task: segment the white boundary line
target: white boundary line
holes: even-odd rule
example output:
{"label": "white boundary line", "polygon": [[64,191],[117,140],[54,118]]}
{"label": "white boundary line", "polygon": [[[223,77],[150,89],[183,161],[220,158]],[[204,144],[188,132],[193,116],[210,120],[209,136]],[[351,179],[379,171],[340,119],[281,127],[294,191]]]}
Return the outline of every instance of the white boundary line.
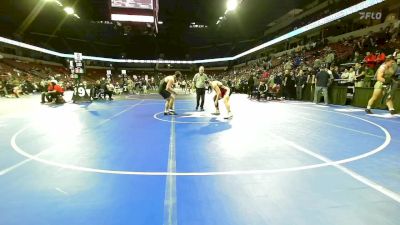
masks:
{"label": "white boundary line", "polygon": [[[307,107],[309,106],[313,106],[316,104],[308,102],[302,103],[290,102],[286,102],[287,104],[303,108],[306,108],[316,110],[331,112],[332,111],[320,109],[315,107]],[[383,121],[388,122],[399,124],[400,124],[400,121],[394,120],[393,119],[399,118],[396,116],[389,118],[385,118],[373,116],[370,116],[366,114],[364,115],[368,118],[372,118]],[[337,111],[334,109],[335,112],[342,114],[349,115],[344,113],[358,113],[356,112],[343,112]],[[347,106],[348,108],[353,109],[358,109],[357,107]],[[377,110],[381,110],[379,109],[374,109]],[[336,106],[335,104],[334,106]]]}
{"label": "white boundary line", "polygon": [[107,119],[104,120],[100,122],[97,126],[97,127],[102,125],[108,122],[122,114],[126,112],[139,105],[143,102],[145,101],[143,100],[141,100],[141,101],[137,103],[132,105],[124,110],[119,112],[120,113],[117,113]]}
{"label": "white boundary line", "polygon": [[[26,159],[12,166],[7,168],[0,171],[0,176],[2,176],[9,173],[10,172],[16,169],[33,160],[32,158],[27,158],[29,159]],[[45,150],[44,150],[39,153],[34,156],[37,157],[38,157],[42,155],[48,151],[49,149]]]}
{"label": "white boundary line", "polygon": [[[349,128],[342,126],[330,123],[325,122],[312,119],[303,117],[300,118],[311,121],[318,123],[324,124],[330,126],[339,128],[361,134],[368,135],[374,137],[380,138],[381,139],[385,139],[385,136],[382,136],[374,134],[367,132],[362,131],[355,129]],[[395,139],[394,141],[392,138],[391,142],[400,142],[400,141]],[[302,112],[302,114],[304,114],[311,115],[311,114]],[[340,113],[342,113],[341,111]]]}
{"label": "white boundary line", "polygon": [[[375,137],[379,138],[383,138],[384,139],[386,137],[378,135],[367,132],[362,131],[355,129],[349,128],[342,126],[326,122],[312,119],[303,117],[300,118],[302,119],[315,122],[318,123],[323,124],[334,127],[339,128],[350,131],[357,133],[358,133]],[[310,115],[311,114],[305,113],[301,113],[304,114]]]}
{"label": "white boundary line", "polygon": [[[136,106],[140,105],[145,100],[141,100],[141,101],[135,104],[116,114],[115,114],[109,118],[101,121],[96,127],[102,126],[104,124],[110,121],[120,115],[128,111]],[[0,172],[0,176],[4,175],[12,171],[29,162],[33,160],[34,160],[34,158],[28,157],[28,159],[26,159],[12,166],[1,171]],[[41,155],[47,152],[48,152],[48,150],[52,149],[56,146],[53,146],[48,149],[44,150],[37,154],[32,157],[34,157],[38,158]],[[25,127],[24,130],[28,129],[28,128],[33,125],[29,125]]]}
{"label": "white boundary line", "polygon": [[268,174],[272,174],[286,172],[300,171],[330,166],[343,164],[359,160],[368,157],[384,150],[389,144],[391,140],[391,135],[385,128],[375,123],[359,117],[336,112],[332,111],[322,110],[327,112],[340,114],[366,122],[375,126],[382,130],[385,134],[385,140],[383,144],[372,150],[363,154],[345,159],[336,161],[327,162],[304,166],[277,169],[261,170],[240,170],[232,171],[210,172],[154,172],[134,171],[112,170],[98,169],[85,167],[66,164],[50,161],[30,154],[24,151],[17,145],[16,140],[19,135],[29,128],[29,126],[22,128],[12,136],[10,143],[13,149],[18,153],[26,157],[45,164],[71,170],[86,172],[109,174],[130,175],[153,176],[218,176],[233,175]]}
{"label": "white boundary line", "polygon": [[[193,122],[187,121],[176,121],[175,119],[174,123],[183,124],[212,124],[225,123],[229,122],[229,120],[223,121],[217,121],[219,122],[213,121],[206,122],[194,121]],[[154,114],[153,118],[160,121],[165,122],[172,123],[172,121],[170,120],[165,120],[158,117],[160,115],[164,113],[165,112],[160,112],[155,114]],[[217,118],[215,117],[209,117],[212,118]]]}
{"label": "white boundary line", "polygon": [[54,189],[61,193],[65,195],[67,195],[69,194],[60,188],[56,188]]}
{"label": "white boundary line", "polygon": [[[164,202],[164,220],[163,225],[177,225],[177,206],[176,183],[176,176],[167,176],[166,179],[166,186]],[[168,156],[168,172],[176,172],[176,148],[175,143],[176,137],[175,128],[174,117],[172,119],[170,133],[169,155]]]}
{"label": "white boundary line", "polygon": [[[355,179],[373,189],[381,193],[395,201],[399,203],[400,203],[400,195],[376,183],[357,173],[341,165],[334,165],[332,166],[336,168]],[[297,144],[286,139],[276,135],[271,135],[278,138],[290,146],[308,155],[327,163],[331,163],[333,161],[329,159],[312,151],[305,148]]]}

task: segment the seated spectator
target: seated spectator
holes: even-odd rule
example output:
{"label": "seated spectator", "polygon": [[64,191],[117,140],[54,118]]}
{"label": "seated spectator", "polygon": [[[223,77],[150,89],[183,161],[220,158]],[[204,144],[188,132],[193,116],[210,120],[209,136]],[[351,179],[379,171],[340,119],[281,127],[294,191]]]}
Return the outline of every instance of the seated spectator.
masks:
{"label": "seated spectator", "polygon": [[291,60],[289,59],[284,65],[284,69],[287,70],[291,70],[293,66],[293,64]]}
{"label": "seated spectator", "polygon": [[96,99],[103,99],[104,97],[104,90],[101,84],[101,81],[100,80],[96,80],[94,85],[92,87],[90,91],[91,97],[91,98]]}
{"label": "seated spectator", "polygon": [[337,66],[332,66],[331,65],[330,70],[332,73],[333,78],[336,79],[340,79],[339,71],[339,67]]}
{"label": "seated spectator", "polygon": [[52,102],[51,95],[47,95],[48,92],[53,91],[53,85],[51,81],[49,81],[48,84],[47,91],[43,91],[41,95],[41,99],[42,99],[41,103],[45,103],[45,98],[48,102]]}
{"label": "seated spectator", "polygon": [[348,76],[349,74],[348,79],[348,83],[354,83],[355,81],[355,72],[353,67],[352,67],[349,69]]}
{"label": "seated spectator", "polygon": [[296,67],[300,66],[302,62],[302,58],[301,57],[297,55],[294,60],[294,66]]}
{"label": "seated spectator", "polygon": [[272,75],[268,81],[268,88],[269,92],[275,96],[275,97],[279,97],[281,87],[282,83],[282,79],[280,74],[276,74],[278,75]]}
{"label": "seated spectator", "polygon": [[20,82],[18,79],[14,79],[11,81],[12,91],[13,93],[16,98],[19,98],[22,93],[23,93],[22,90]]}
{"label": "seated spectator", "polygon": [[346,68],[341,75],[341,79],[343,79],[348,80],[350,75],[349,74],[349,70]]}
{"label": "seated spectator", "polygon": [[[122,89],[119,83],[117,82],[116,82],[114,90],[114,94],[119,95],[123,94],[122,93]],[[150,87],[151,89],[151,84]]]}
{"label": "seated spectator", "polygon": [[259,86],[258,85],[257,96],[257,100],[260,101],[260,98],[263,97],[267,98],[268,94],[267,95],[268,91],[268,88],[264,80],[261,80]]}
{"label": "seated spectator", "polygon": [[49,82],[48,90],[47,92],[43,92],[41,96],[41,102],[42,104],[45,103],[45,97],[49,103],[54,101],[59,104],[65,103],[65,100],[63,99],[64,89],[59,85],[58,85],[56,80],[53,80]]}

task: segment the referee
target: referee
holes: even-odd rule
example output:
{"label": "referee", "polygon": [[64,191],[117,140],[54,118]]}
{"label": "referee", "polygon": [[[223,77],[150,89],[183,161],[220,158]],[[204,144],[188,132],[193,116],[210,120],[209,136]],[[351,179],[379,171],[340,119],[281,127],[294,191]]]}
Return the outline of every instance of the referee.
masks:
{"label": "referee", "polygon": [[[200,111],[204,111],[204,107],[205,91],[205,83],[208,78],[206,74],[204,72],[204,68],[205,67],[201,66],[199,68],[199,73],[196,74],[193,79],[193,82],[196,89],[196,96],[197,100],[196,111],[197,111],[200,105]],[[201,104],[199,104],[200,102],[200,98],[201,100]]]}

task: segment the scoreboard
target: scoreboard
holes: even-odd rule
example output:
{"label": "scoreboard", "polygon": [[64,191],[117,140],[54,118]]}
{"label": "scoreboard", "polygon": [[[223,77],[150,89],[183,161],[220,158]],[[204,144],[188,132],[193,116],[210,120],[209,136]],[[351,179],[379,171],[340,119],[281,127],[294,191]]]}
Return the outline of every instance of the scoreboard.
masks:
{"label": "scoreboard", "polygon": [[158,18],[158,0],[110,0],[111,4],[110,10],[111,20],[118,21],[126,22],[143,23],[149,23],[157,26]]}
{"label": "scoreboard", "polygon": [[154,8],[153,0],[111,0],[111,7],[122,8],[126,8],[143,9],[148,9],[153,10]]}

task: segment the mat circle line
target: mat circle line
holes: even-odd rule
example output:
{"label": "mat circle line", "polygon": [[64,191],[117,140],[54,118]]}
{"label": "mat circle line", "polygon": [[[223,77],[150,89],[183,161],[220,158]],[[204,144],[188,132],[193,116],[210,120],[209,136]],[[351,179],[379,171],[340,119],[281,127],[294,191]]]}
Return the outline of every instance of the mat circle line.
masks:
{"label": "mat circle line", "polygon": [[340,160],[310,165],[275,169],[253,170],[240,170],[226,171],[204,172],[157,172],[135,171],[113,170],[100,169],[78,166],[60,163],[40,158],[26,152],[18,146],[16,141],[17,137],[32,125],[29,125],[22,128],[13,135],[10,141],[11,147],[19,154],[25,157],[47,165],[49,165],[61,168],[84,172],[88,172],[106,174],[129,175],[152,176],[217,176],[240,175],[272,174],[288,172],[300,171],[324,167],[343,164],[356,161],[370,156],[382,151],[388,146],[391,141],[391,135],[385,128],[371,121],[352,115],[324,110],[320,110],[323,111],[339,114],[358,119],[368,123],[377,127],[385,133],[385,141],[381,145],[370,151],[363,154]]}

